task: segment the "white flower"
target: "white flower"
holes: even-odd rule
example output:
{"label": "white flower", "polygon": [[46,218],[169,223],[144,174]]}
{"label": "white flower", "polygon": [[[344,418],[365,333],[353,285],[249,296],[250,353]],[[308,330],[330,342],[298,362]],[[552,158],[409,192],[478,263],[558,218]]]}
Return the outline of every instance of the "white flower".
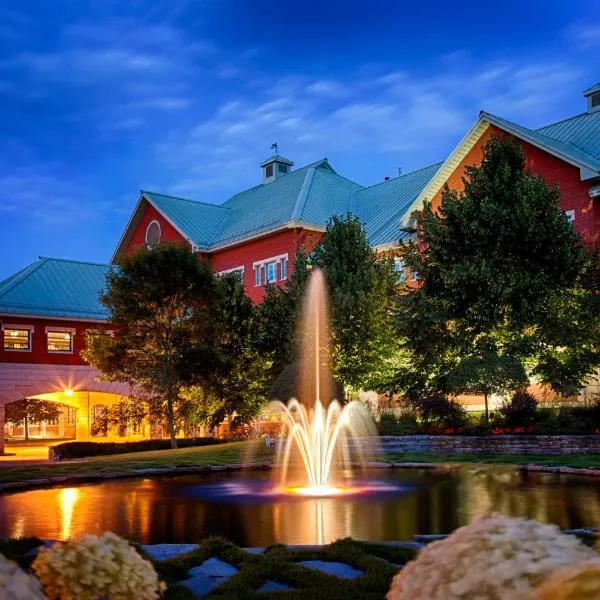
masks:
{"label": "white flower", "polygon": [[151,562],[142,558],[135,549],[127,541],[112,533],[108,532],[100,536],[86,535],[80,540],[58,543],[49,548],[41,550],[32,566],[34,571],[42,583],[46,594],[50,600],[95,600],[104,597],[114,600],[157,600],[165,586],[159,580]]}
{"label": "white flower", "polygon": [[388,600],[526,600],[531,599],[532,590],[557,568],[585,561],[600,562],[600,556],[592,549],[587,547],[574,537],[563,533],[555,526],[538,524],[534,521],[495,515],[479,520],[457,530],[447,538],[427,546],[395,576],[387,596]]}
{"label": "white flower", "polygon": [[40,582],[34,577],[26,573],[20,568],[18,564],[5,558],[3,555],[0,555],[0,599],[5,600],[46,600],[42,592]]}

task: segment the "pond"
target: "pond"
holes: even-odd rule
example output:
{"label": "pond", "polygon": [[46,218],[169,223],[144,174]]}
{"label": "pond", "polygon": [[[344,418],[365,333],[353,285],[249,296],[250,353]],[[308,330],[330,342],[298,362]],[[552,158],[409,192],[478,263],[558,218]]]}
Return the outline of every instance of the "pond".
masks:
{"label": "pond", "polygon": [[[477,517],[493,511],[554,523],[563,528],[600,527],[600,481],[595,478],[524,472],[506,467],[477,467],[465,465],[447,470],[391,470],[375,472],[372,476],[391,485],[394,490],[375,494],[327,498],[284,498],[243,493],[247,486],[266,486],[270,474],[262,472],[143,478],[31,491],[0,495],[0,537],[37,536],[44,539],[64,539],[109,530],[139,543],[168,543],[197,542],[209,535],[221,535],[242,546],[262,546],[273,543],[303,544],[326,543],[342,537],[366,540],[408,540],[416,533],[447,533]],[[243,492],[230,495],[232,488]]]}

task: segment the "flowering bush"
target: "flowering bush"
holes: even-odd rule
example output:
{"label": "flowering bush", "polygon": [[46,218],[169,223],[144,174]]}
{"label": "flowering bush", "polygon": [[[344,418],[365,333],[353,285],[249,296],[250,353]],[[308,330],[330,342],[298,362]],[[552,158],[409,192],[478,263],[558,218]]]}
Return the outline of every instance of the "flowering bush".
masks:
{"label": "flowering bush", "polygon": [[555,525],[542,525],[533,521],[494,515],[488,518],[479,520],[457,530],[446,539],[426,546],[413,561],[407,564],[394,579],[387,596],[388,600],[454,600],[462,599],[477,600],[510,600],[531,598],[532,590],[557,568],[585,561],[595,561],[600,563],[600,556],[592,549],[585,546],[576,538],[563,533]]}
{"label": "flowering bush", "polygon": [[39,581],[34,577],[26,573],[14,562],[7,559],[2,555],[0,555],[0,598],[4,600],[45,600]]}
{"label": "flowering bush", "polygon": [[580,600],[587,599],[591,600],[600,598],[600,565],[597,561],[580,564],[564,568],[559,570],[554,574],[535,591],[535,600]]}
{"label": "flowering bush", "polygon": [[111,600],[156,600],[164,588],[150,562],[142,558],[127,541],[112,533],[108,532],[100,536],[85,535],[81,540],[55,544],[51,547],[41,550],[32,567],[44,587],[44,591],[50,600],[98,600],[98,598],[107,598]]}

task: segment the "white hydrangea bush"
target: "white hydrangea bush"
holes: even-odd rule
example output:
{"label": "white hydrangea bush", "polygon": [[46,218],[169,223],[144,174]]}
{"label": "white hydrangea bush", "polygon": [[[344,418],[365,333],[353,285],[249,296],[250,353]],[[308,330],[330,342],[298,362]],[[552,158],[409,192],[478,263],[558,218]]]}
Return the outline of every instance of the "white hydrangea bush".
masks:
{"label": "white hydrangea bush", "polygon": [[34,577],[28,574],[21,569],[18,564],[13,561],[7,559],[0,553],[0,600],[46,600],[42,592],[40,582]]}
{"label": "white hydrangea bush", "polygon": [[533,591],[545,578],[558,568],[584,562],[600,562],[600,557],[597,552],[581,543],[576,537],[562,533],[555,525],[541,525],[534,521],[497,515],[477,520],[457,530],[447,538],[427,546],[394,577],[387,600],[528,600],[532,597]]}
{"label": "white hydrangea bush", "polygon": [[108,532],[100,536],[86,535],[80,540],[59,543],[40,551],[32,566],[33,570],[41,582],[49,600],[97,600],[103,598],[114,600],[157,600],[166,586],[160,580],[151,562],[142,558],[135,549],[127,541],[112,533]]}

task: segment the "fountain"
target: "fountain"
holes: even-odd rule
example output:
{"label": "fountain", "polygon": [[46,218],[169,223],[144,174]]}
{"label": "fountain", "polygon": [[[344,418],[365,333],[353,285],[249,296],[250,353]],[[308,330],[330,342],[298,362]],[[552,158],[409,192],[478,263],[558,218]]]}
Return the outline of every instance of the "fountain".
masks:
{"label": "fountain", "polygon": [[[364,469],[366,464],[362,441],[366,438],[374,439],[375,429],[372,417],[361,402],[353,401],[343,407],[333,397],[334,384],[330,368],[331,351],[325,282],[321,270],[315,270],[311,275],[305,300],[300,326],[301,336],[301,366],[298,398],[292,398],[287,405],[279,401],[272,402],[268,408],[281,414],[284,433],[283,443],[279,445],[277,454],[278,492],[320,497],[356,493],[362,490],[361,486],[350,483],[353,467],[357,465]],[[296,474],[292,476],[292,466],[296,467]]]}

